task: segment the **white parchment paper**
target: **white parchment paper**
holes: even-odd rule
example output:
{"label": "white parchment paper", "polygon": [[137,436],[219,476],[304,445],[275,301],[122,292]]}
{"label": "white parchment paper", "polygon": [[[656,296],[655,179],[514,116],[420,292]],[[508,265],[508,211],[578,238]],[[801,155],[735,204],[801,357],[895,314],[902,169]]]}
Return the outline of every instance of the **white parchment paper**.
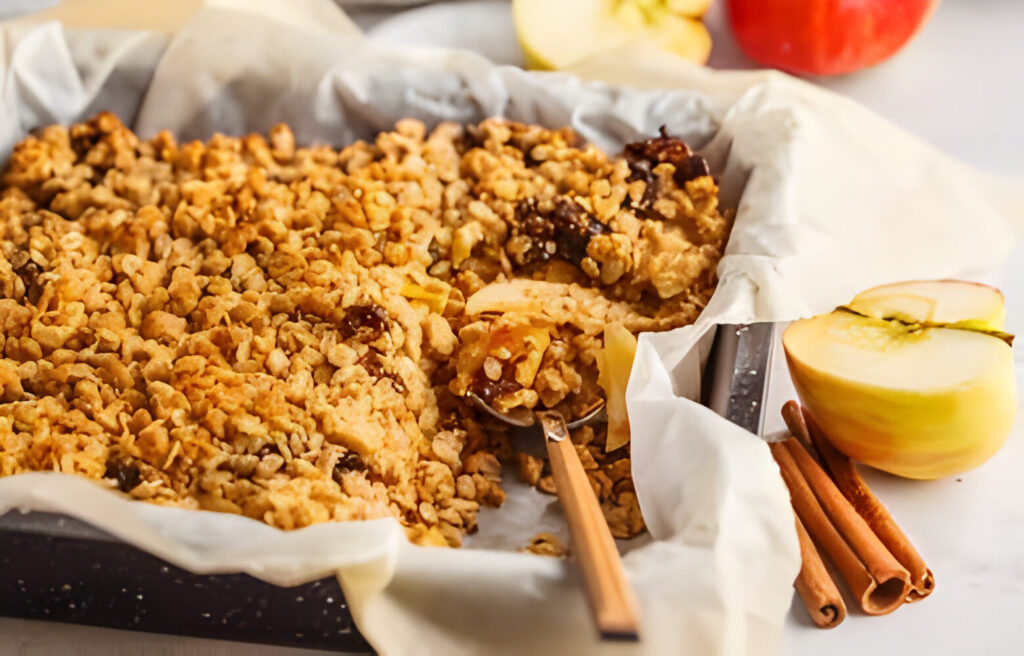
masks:
{"label": "white parchment paper", "polygon": [[210,1],[176,34],[134,30],[73,30],[56,23],[4,25],[0,33],[0,157],[35,126],[81,119],[101,109],[113,109],[144,138],[166,127],[183,139],[266,130],[279,120],[291,123],[299,141],[341,144],[372,136],[401,117],[468,122],[496,115],[553,126],[569,125],[609,152],[662,126],[702,149],[720,178],[724,201],[739,208],[716,295],[696,326],[642,338],[628,393],[637,492],[653,538],[632,543],[624,561],[643,608],[644,636],[639,646],[598,642],[572,562],[511,552],[537,530],[561,526],[554,499],[514,484],[505,508],[481,514],[481,532],[462,550],[413,548],[391,520],[316,526],[287,534],[240,517],[162,508],[126,500],[88,481],[57,474],[30,474],[0,479],[0,509],[51,510],[79,517],[177,565],[198,572],[242,571],[280,585],[293,585],[337,571],[358,626],[374,647],[384,654],[776,654],[799,560],[787,495],[764,443],[686,398],[699,388],[702,339],[714,323],[790,319],[828,309],[868,285],[900,278],[975,275],[998,263],[1021,233],[1021,220],[1010,212],[1014,189],[952,161],[849,101],[777,74],[712,74],[648,52],[622,53],[580,65],[579,76],[631,85],[627,87],[498,67],[468,52],[382,49],[367,43],[327,0],[235,2]]}

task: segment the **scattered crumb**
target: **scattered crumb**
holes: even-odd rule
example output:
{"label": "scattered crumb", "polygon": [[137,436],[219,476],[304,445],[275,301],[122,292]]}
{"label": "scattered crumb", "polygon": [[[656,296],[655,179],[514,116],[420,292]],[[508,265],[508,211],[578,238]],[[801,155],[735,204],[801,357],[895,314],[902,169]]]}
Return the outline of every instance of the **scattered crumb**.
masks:
{"label": "scattered crumb", "polygon": [[531,538],[528,544],[519,551],[523,552],[527,552],[545,556],[560,557],[564,557],[568,555],[570,549],[556,536],[547,532],[541,532]]}

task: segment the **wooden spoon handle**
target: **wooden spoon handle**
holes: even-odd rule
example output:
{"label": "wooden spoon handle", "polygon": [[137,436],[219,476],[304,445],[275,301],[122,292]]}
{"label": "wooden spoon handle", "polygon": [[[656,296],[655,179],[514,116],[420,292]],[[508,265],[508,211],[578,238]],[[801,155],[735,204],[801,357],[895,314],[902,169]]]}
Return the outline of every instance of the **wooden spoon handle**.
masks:
{"label": "wooden spoon handle", "polygon": [[580,568],[591,609],[603,639],[639,640],[639,626],[637,606],[616,546],[597,499],[569,436],[564,420],[560,413],[551,411],[536,412],[543,428],[556,491],[569,525],[573,550]]}

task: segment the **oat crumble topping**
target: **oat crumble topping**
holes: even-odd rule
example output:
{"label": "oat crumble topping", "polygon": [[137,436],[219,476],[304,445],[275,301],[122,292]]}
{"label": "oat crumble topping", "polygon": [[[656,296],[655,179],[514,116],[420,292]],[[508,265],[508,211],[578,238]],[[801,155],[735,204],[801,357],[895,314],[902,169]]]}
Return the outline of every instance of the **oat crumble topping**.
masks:
{"label": "oat crumble topping", "polygon": [[[717,188],[702,159],[668,135],[628,146],[622,157],[609,157],[565,129],[551,130],[492,118],[472,127],[443,123],[428,134],[420,121],[404,120],[369,144],[299,147],[285,124],[259,135],[178,144],[167,131],[142,141],[108,112],[82,124],[46,128],[17,145],[0,180],[0,476],[45,469],[83,475],[152,503],[243,514],[287,530],[325,521],[396,517],[417,544],[457,545],[475,526],[479,506],[502,504],[502,463],[516,463],[523,479],[550,493],[553,483],[543,461],[513,452],[501,426],[476,413],[459,396],[472,389],[498,408],[552,406],[574,415],[600,395],[595,362],[605,324],[618,321],[633,332],[691,324],[710,296],[729,225],[717,206]],[[582,428],[572,437],[616,537],[633,536],[644,528],[631,479],[628,446],[606,453],[603,429]]]}

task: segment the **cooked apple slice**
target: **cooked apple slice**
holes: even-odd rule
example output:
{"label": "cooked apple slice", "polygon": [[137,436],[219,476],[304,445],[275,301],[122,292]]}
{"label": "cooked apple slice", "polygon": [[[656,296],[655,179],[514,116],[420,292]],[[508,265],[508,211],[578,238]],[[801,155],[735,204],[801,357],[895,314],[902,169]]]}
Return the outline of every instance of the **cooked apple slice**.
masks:
{"label": "cooked apple slice", "polygon": [[530,68],[559,69],[601,52],[625,46],[631,42],[643,39],[697,63],[706,62],[711,46],[710,34],[700,21],[689,17],[706,8],[705,0],[542,0],[514,0],[513,17],[518,37]]}
{"label": "cooked apple slice", "polygon": [[450,294],[450,286],[443,282],[438,280],[428,287],[414,283],[406,283],[400,291],[401,295],[411,300],[418,301],[423,301],[431,311],[438,313],[442,313],[448,301]]}
{"label": "cooked apple slice", "polygon": [[604,333],[604,348],[598,353],[597,361],[599,374],[598,381],[605,393],[608,418],[606,446],[606,451],[612,451],[630,442],[630,430],[626,407],[625,394],[637,348],[637,338],[619,322],[606,325]]}
{"label": "cooked apple slice", "polygon": [[505,313],[513,312],[531,316],[544,316],[545,306],[554,303],[569,296],[569,284],[556,283],[526,279],[514,279],[509,281],[491,283],[478,290],[467,299],[465,309],[466,315],[473,316],[491,312]]}
{"label": "cooked apple slice", "polygon": [[904,322],[937,325],[955,324],[959,327],[991,331],[1000,331],[1004,328],[1005,314],[1004,298],[999,290],[990,286],[966,281],[943,280],[939,281],[910,281],[879,286],[858,294],[846,307],[866,316],[884,319],[896,319]]}
{"label": "cooked apple slice", "polygon": [[[843,310],[792,323],[782,337],[789,368],[799,396],[837,448],[849,456],[884,471],[911,478],[932,479],[966,471],[984,462],[1002,446],[1011,430],[1016,410],[1015,379],[1011,346],[1001,338],[988,332],[1002,326],[1002,303],[997,310],[990,304],[991,288],[954,281],[906,283],[877,288],[859,296],[851,306],[862,315]],[[982,330],[964,329],[972,325],[985,326]]]}

